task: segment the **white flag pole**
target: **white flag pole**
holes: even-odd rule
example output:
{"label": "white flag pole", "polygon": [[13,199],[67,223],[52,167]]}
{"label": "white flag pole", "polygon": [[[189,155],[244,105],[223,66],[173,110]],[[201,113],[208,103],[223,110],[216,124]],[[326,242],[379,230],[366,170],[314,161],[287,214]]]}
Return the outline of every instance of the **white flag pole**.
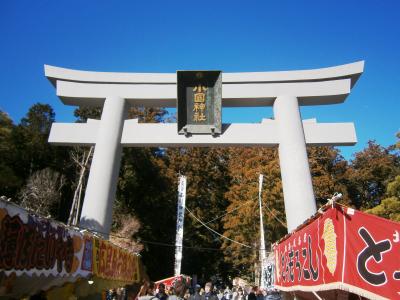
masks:
{"label": "white flag pole", "polygon": [[181,175],[179,179],[178,194],[177,215],[176,232],[175,255],[175,265],[174,270],[175,276],[179,276],[181,272],[182,250],[183,233],[184,219],[185,208],[186,192],[186,177]]}
{"label": "white flag pole", "polygon": [[266,284],[266,276],[265,272],[266,268],[265,264],[266,260],[266,251],[265,247],[264,228],[263,222],[262,205],[262,192],[263,176],[261,173],[259,176],[259,201],[260,221],[260,253],[261,273],[261,280],[260,287],[264,289]]}

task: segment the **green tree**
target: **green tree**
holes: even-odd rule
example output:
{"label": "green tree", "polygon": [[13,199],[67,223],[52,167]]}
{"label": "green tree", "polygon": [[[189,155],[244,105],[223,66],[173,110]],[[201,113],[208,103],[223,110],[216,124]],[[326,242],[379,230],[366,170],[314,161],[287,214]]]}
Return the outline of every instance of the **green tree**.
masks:
{"label": "green tree", "polygon": [[26,117],[22,118],[20,125],[24,127],[37,135],[42,134],[43,136],[47,136],[49,134],[52,124],[55,120],[55,114],[51,106],[47,104],[35,103],[29,110]]}
{"label": "green tree", "polygon": [[[176,221],[177,184],[178,174],[187,176],[187,189],[186,206],[192,214],[185,212],[184,238],[183,245],[192,248],[183,248],[183,255],[182,272],[188,274],[197,274],[201,281],[210,280],[211,275],[217,275],[224,277],[229,269],[224,261],[222,253],[218,251],[222,245],[222,241],[220,237],[202,225],[195,217],[208,224],[208,226],[217,232],[223,233],[222,218],[214,219],[224,214],[228,203],[225,199],[224,194],[226,193],[229,182],[228,163],[228,156],[226,149],[214,148],[180,148],[176,149],[168,149],[165,154],[166,176],[170,180],[173,191],[171,203],[174,203],[174,223]],[[209,248],[211,250],[203,249],[196,249],[196,247]],[[175,233],[172,238],[174,242]]]}
{"label": "green tree", "polygon": [[48,166],[55,166],[55,158],[57,150],[48,143],[48,138],[51,126],[51,125],[55,120],[55,114],[50,105],[46,104],[36,103],[29,110],[25,117],[21,119],[20,123],[14,131],[14,141],[18,155],[20,159],[15,169],[18,170],[19,176],[25,179],[36,171],[46,168]]}
{"label": "green tree", "polygon": [[100,107],[79,107],[74,111],[74,115],[77,119],[76,122],[79,123],[83,123],[87,122],[88,119],[99,119],[101,118],[102,108]]}
{"label": "green tree", "polygon": [[400,176],[396,176],[394,180],[387,185],[387,189],[386,194],[387,198],[383,199],[380,204],[370,209],[366,210],[366,212],[385,218],[395,221],[400,222]]}
{"label": "green tree", "polygon": [[[113,223],[113,230],[117,231],[124,227],[120,220],[124,218],[135,218],[141,229],[131,234],[132,239],[149,241],[150,243],[143,243],[142,256],[148,272],[151,278],[161,278],[170,276],[173,272],[174,248],[158,245],[150,242],[170,243],[174,245],[174,238],[175,226],[173,218],[175,215],[176,195],[173,195],[172,185],[168,177],[164,177],[165,171],[165,166],[163,158],[164,152],[158,148],[124,148],[122,156]],[[146,123],[163,122],[169,113],[165,109],[157,108],[150,108],[132,107],[129,111],[128,118],[138,118],[140,123]]]}
{"label": "green tree", "polygon": [[17,159],[15,145],[13,141],[13,131],[15,128],[15,126],[10,118],[6,112],[0,111],[0,195],[5,195],[9,197],[13,197],[22,183],[22,179],[15,173],[15,168],[14,164]]}
{"label": "green tree", "polygon": [[142,252],[143,261],[151,278],[158,279],[164,278],[170,276],[173,272],[173,258],[174,248],[151,243],[154,242],[168,244],[174,244],[173,240],[175,228],[174,220],[176,205],[176,200],[172,195],[173,186],[168,179],[163,176],[163,163],[156,155],[156,150],[149,148],[131,148],[124,149],[122,159],[115,206],[114,230],[118,230],[120,225],[119,219],[126,215],[135,217],[141,225],[141,229],[132,237],[139,240],[149,241],[150,243],[143,242],[144,248]]}
{"label": "green tree", "polygon": [[373,141],[369,141],[367,148],[355,154],[355,158],[351,162],[346,174],[346,184],[348,188],[349,196],[352,205],[359,209],[367,209],[378,205],[383,198],[385,193],[387,184],[394,179],[396,175],[400,174],[400,160],[399,153],[392,147],[385,148]]}
{"label": "green tree", "polygon": [[[385,218],[400,222],[400,175],[397,175],[394,180],[388,183],[386,189],[386,195],[385,193],[386,198],[382,200],[380,204],[366,211],[368,213],[374,214]],[[396,135],[398,139],[396,144],[390,147],[395,150],[400,150],[400,132]]]}
{"label": "green tree", "polygon": [[[14,128],[12,136],[15,149],[15,154],[18,158],[15,162],[14,168],[16,175],[20,178],[22,183],[21,188],[29,183],[28,179],[38,172],[47,168],[58,174],[63,178],[63,182],[68,182],[70,169],[69,164],[68,147],[56,147],[48,143],[48,138],[52,124],[55,120],[55,114],[52,107],[48,104],[36,103],[30,107],[25,117],[21,119],[20,124]],[[62,184],[57,203],[53,204],[58,208],[54,208],[53,213],[54,218],[65,221],[63,214],[65,211],[63,204],[69,200],[69,184]],[[17,199],[19,202],[21,199]]]}
{"label": "green tree", "polygon": [[65,148],[57,148],[52,146],[47,142],[51,126],[55,119],[55,114],[51,106],[47,104],[35,103],[29,110],[24,118],[22,118],[20,124],[15,126],[5,113],[1,113],[0,129],[1,146],[1,157],[0,168],[5,182],[2,183],[3,193],[7,193],[9,197],[14,198],[18,203],[17,195],[19,189],[26,183],[28,179],[34,172],[50,167],[55,171],[60,173],[64,172],[65,160],[67,157]]}

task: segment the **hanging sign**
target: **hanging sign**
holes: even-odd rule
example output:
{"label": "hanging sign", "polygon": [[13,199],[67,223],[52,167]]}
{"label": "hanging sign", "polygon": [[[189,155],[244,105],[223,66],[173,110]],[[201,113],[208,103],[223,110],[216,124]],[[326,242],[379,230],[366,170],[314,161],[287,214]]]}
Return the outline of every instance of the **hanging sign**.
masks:
{"label": "hanging sign", "polygon": [[[139,257],[135,254],[116,246],[108,241],[96,238],[94,238],[85,240],[85,249],[92,249],[92,253],[88,252],[88,256],[92,255],[92,266],[89,267],[92,271],[94,275],[104,279],[115,280],[130,283],[139,281]],[[82,262],[82,267],[86,260],[85,256]]]}
{"label": "hanging sign", "polygon": [[274,290],[275,286],[274,287],[275,275],[275,257],[274,252],[270,252],[268,256],[265,260],[264,268],[263,272],[264,272],[265,283],[264,284],[265,288],[267,291]]}
{"label": "hanging sign", "polygon": [[215,135],[221,133],[221,111],[222,89],[222,71],[177,71],[178,119],[178,133],[187,135],[194,134],[210,134]]}
{"label": "hanging sign", "polygon": [[303,227],[278,243],[274,248],[276,261],[275,279],[275,286],[279,289],[286,291],[318,291],[340,289],[373,299],[400,299],[400,262],[399,258],[400,248],[400,223],[395,222],[361,212],[356,210],[335,205],[335,207],[327,209],[323,214],[318,216],[309,224]]}
{"label": "hanging sign", "polygon": [[182,250],[183,235],[184,217],[185,208],[186,192],[186,177],[182,175],[179,179],[178,194],[177,214],[176,233],[175,256],[175,263],[174,272],[175,276],[179,276],[181,272]]}

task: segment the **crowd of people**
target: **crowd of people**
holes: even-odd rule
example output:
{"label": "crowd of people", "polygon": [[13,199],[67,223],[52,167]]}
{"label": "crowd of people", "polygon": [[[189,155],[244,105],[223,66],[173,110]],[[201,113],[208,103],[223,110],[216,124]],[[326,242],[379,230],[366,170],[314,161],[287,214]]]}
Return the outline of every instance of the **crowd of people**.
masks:
{"label": "crowd of people", "polygon": [[205,283],[204,288],[197,284],[195,288],[191,288],[184,280],[174,282],[176,283],[172,286],[167,288],[162,282],[158,286],[153,282],[145,282],[142,286],[135,300],[275,300],[282,299],[278,291],[268,291],[257,287],[258,286],[244,288],[242,287],[238,287],[219,289],[213,286],[211,282]]}

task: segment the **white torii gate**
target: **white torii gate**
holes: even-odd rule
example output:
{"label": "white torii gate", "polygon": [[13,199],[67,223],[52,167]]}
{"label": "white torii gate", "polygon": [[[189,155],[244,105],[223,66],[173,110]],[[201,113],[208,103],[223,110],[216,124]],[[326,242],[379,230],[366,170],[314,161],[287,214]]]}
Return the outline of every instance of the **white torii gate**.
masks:
{"label": "white torii gate", "polygon": [[53,123],[49,138],[49,143],[61,145],[95,145],[95,149],[80,220],[80,226],[102,233],[109,233],[112,220],[112,211],[119,171],[122,147],[143,147],[147,146],[166,147],[199,146],[246,146],[279,147],[279,155],[288,231],[290,232],[316,212],[316,206],[306,150],[306,145],[354,145],[357,141],[353,123],[318,123],[314,120],[301,121],[299,106],[343,103],[363,71],[364,61],[329,68],[295,71],[238,73],[222,73],[222,107],[250,107],[273,106],[274,120],[264,119],[259,124],[224,124],[220,136],[205,135],[178,135],[177,124],[139,124],[136,119],[126,120],[129,106],[160,107],[177,107],[177,74],[145,73],[113,73],[80,71],[45,65],[45,76],[55,85],[57,94],[64,104],[79,106],[103,106],[101,120],[90,120],[86,123]]}

